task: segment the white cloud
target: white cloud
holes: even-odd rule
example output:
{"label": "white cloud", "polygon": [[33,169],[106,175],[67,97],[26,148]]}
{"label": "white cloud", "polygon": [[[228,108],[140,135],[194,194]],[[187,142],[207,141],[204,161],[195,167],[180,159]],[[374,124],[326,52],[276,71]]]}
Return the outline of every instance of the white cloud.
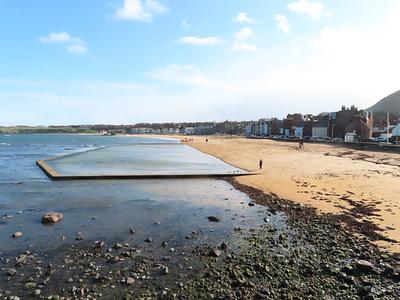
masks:
{"label": "white cloud", "polygon": [[236,40],[240,40],[243,41],[251,38],[255,35],[254,34],[250,27],[245,27],[239,31],[235,33],[235,36]]}
{"label": "white cloud", "polygon": [[87,47],[83,44],[74,44],[67,46],[67,48],[66,48],[69,53],[80,55],[86,54],[88,51]]}
{"label": "white cloud", "polygon": [[257,50],[257,47],[248,43],[248,40],[254,37],[254,34],[251,28],[247,27],[245,27],[240,30],[236,32],[235,31],[234,37],[235,35],[235,39],[233,43],[232,50],[246,50],[253,51]]}
{"label": "white cloud", "polygon": [[163,5],[163,4],[156,0],[124,0],[123,6],[116,11],[116,17],[120,19],[124,19],[145,22],[151,23],[155,15],[164,13],[167,11],[167,7]]}
{"label": "white cloud", "polygon": [[42,43],[47,44],[53,43],[64,44],[68,45],[66,47],[67,52],[74,54],[83,55],[81,54],[86,54],[88,51],[86,44],[84,41],[76,37],[71,36],[68,32],[53,32],[55,33],[50,33],[46,36],[39,37],[39,41]]}
{"label": "white cloud", "polygon": [[38,38],[43,43],[64,43],[71,42],[72,38],[67,32],[60,32],[58,33],[51,33],[46,36]]}
{"label": "white cloud", "polygon": [[287,34],[289,34],[290,28],[291,28],[290,24],[288,20],[285,15],[280,14],[276,14],[275,17],[275,19],[277,23],[277,28],[283,32]]}
{"label": "white cloud", "polygon": [[288,9],[292,11],[302,15],[306,15],[312,19],[317,20],[321,19],[321,17],[327,17],[332,15],[332,12],[326,11],[324,6],[321,2],[317,1],[307,0],[297,0],[297,1],[289,3],[287,7],[288,7]]}
{"label": "white cloud", "polygon": [[235,21],[233,22],[244,23],[248,23],[250,24],[255,23],[255,20],[251,19],[246,12],[240,12],[233,20]]}
{"label": "white cloud", "polygon": [[193,36],[185,36],[187,37],[182,37],[180,40],[181,43],[186,44],[202,46],[208,46],[217,45],[222,43],[222,41],[220,38],[216,37],[202,37],[204,38]]}
{"label": "white cloud", "polygon": [[147,76],[151,78],[156,80],[174,83],[178,84],[182,84],[201,87],[214,87],[223,88],[227,85],[223,81],[212,78],[202,73],[196,66],[192,65],[187,65],[171,64],[164,67],[154,69],[146,73]]}
{"label": "white cloud", "polygon": [[156,68],[146,73],[147,77],[161,81],[173,82],[175,83],[195,85],[204,85],[208,83],[209,79],[201,73],[199,69],[198,69],[193,65],[185,65],[171,64],[164,67]]}

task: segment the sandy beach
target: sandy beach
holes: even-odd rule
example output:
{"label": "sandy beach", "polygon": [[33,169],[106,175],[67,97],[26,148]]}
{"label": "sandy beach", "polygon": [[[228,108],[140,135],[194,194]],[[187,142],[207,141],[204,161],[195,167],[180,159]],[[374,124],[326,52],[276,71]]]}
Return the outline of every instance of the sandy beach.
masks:
{"label": "sandy beach", "polygon": [[400,231],[400,200],[398,196],[400,192],[399,180],[400,176],[400,154],[381,152],[357,151],[344,147],[325,144],[318,144],[306,143],[304,149],[299,150],[297,143],[282,142],[263,139],[255,139],[216,137],[209,137],[207,143],[204,137],[190,137],[188,144],[204,152],[215,156],[237,167],[253,171],[257,170],[259,158],[263,160],[264,166],[260,175],[237,178],[238,183],[257,188],[267,193],[272,193],[281,198],[287,199],[316,208],[320,213],[344,214],[355,218],[362,223],[380,227],[374,229],[378,234],[382,234],[385,240],[377,238],[375,242],[384,249],[394,252],[400,252]]}

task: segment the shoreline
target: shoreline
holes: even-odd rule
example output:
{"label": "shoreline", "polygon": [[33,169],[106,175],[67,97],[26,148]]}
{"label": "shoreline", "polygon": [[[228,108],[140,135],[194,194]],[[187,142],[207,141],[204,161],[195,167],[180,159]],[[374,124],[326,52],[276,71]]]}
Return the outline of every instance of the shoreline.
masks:
{"label": "shoreline", "polygon": [[[396,299],[400,294],[400,256],[383,252],[368,239],[348,230],[342,230],[341,220],[326,214],[321,215],[313,208],[292,202],[239,183],[233,179],[226,179],[234,188],[248,195],[252,202],[245,203],[243,209],[260,211],[258,218],[264,219],[264,225],[233,227],[229,239],[223,237],[211,243],[204,242],[203,232],[193,231],[189,238],[183,239],[184,245],[175,249],[158,241],[151,243],[128,240],[132,235],[127,232],[126,237],[115,241],[87,241],[66,245],[52,252],[40,253],[24,252],[19,255],[0,259],[0,269],[9,274],[17,273],[6,278],[0,273],[0,295],[8,299],[15,295],[24,298],[43,296],[48,299],[90,299],[94,297],[100,299],[136,299],[146,297],[153,299],[172,299],[176,298],[195,299],[227,298],[232,299],[287,299],[295,297],[304,298],[311,296],[317,299],[353,299],[356,295],[363,299]],[[287,225],[279,226],[279,218],[284,218]],[[217,223],[210,222],[211,228],[218,228]]]}
{"label": "shoreline", "polygon": [[[253,186],[239,178],[220,178],[229,183],[225,193],[212,196],[206,191],[202,194],[209,202],[200,201],[201,210],[192,215],[188,214],[191,224],[184,233],[177,236],[173,226],[162,239],[158,234],[164,230],[164,222],[148,223],[154,230],[152,234],[129,228],[129,224],[116,236],[101,239],[101,235],[83,239],[75,239],[71,235],[63,245],[53,250],[36,252],[28,247],[26,251],[0,254],[0,297],[9,300],[32,298],[58,299],[176,299],[310,299],[397,299],[400,295],[400,255],[384,251],[372,242],[383,237],[368,223],[357,221],[357,214],[371,213],[369,208],[355,203],[354,209],[346,214],[320,213],[318,209],[289,199]],[[236,200],[239,210],[223,209],[210,213],[202,210],[217,200],[227,205],[237,198],[228,196],[230,190],[246,198]],[[72,217],[65,211],[63,223]],[[195,216],[203,220],[201,224],[192,221]],[[228,148],[217,144],[219,150]],[[87,221],[98,223],[97,218]],[[208,188],[215,188],[216,182]],[[240,145],[241,152],[245,149]],[[238,158],[238,153],[232,153]]]}
{"label": "shoreline", "polygon": [[[253,176],[237,179],[238,183],[242,184],[250,188],[256,188],[265,193],[315,208],[319,214],[333,215],[348,226],[361,228],[358,232],[366,232],[382,250],[387,250],[393,253],[400,253],[400,217],[400,201],[396,198],[400,191],[396,183],[400,175],[400,155],[396,154],[376,151],[353,150],[335,145],[326,145],[306,144],[306,149],[298,151],[297,144],[276,141],[215,136],[208,137],[209,143],[204,142],[206,137],[192,136],[187,136],[188,140],[186,144],[202,152],[216,157],[229,164],[242,169],[251,170],[250,162],[256,167],[259,157],[262,157],[266,167],[262,175],[257,178]],[[183,139],[179,136],[167,136],[174,138]],[[164,137],[157,135],[151,135],[155,137]],[[319,162],[313,165],[313,161]],[[370,185],[365,184],[370,181]]]}

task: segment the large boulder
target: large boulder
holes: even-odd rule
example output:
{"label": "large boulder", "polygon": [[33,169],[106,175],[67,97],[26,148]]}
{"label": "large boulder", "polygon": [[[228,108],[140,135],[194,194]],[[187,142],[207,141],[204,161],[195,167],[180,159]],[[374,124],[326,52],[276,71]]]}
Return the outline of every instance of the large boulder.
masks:
{"label": "large boulder", "polygon": [[44,215],[43,214],[42,221],[40,221],[44,224],[53,224],[58,222],[63,219],[63,214],[58,212],[49,212]]}

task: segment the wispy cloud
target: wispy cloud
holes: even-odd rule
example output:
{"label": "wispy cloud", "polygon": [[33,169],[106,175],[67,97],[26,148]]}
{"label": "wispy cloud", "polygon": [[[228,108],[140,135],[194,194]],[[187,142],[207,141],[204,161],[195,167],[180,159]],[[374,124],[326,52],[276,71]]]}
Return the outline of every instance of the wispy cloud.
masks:
{"label": "wispy cloud", "polygon": [[254,37],[254,34],[251,28],[247,27],[245,27],[235,33],[235,39],[233,43],[232,50],[244,50],[253,51],[257,50],[257,47],[249,43],[248,40]]}
{"label": "wispy cloud", "polygon": [[81,44],[72,44],[74,45],[70,45],[66,48],[69,53],[80,55],[86,54],[88,51],[85,45]]}
{"label": "wispy cloud", "polygon": [[223,87],[224,83],[219,80],[209,77],[204,74],[197,67],[193,65],[187,65],[171,64],[164,67],[156,68],[146,73],[148,77],[156,80],[180,84],[205,87]]}
{"label": "wispy cloud", "polygon": [[181,43],[186,44],[194,45],[199,46],[210,46],[217,45],[222,43],[222,41],[220,38],[216,37],[203,37],[189,36],[185,36],[187,37],[182,37],[180,40]]}
{"label": "wispy cloud", "polygon": [[249,14],[245,12],[240,12],[234,19],[233,18],[234,22],[242,23],[246,23],[250,24],[255,23],[255,20],[254,20],[247,15]]}
{"label": "wispy cloud", "polygon": [[290,30],[291,27],[289,22],[286,16],[281,14],[276,14],[275,17],[275,19],[277,23],[277,28],[286,34],[289,34]]}
{"label": "wispy cloud", "polygon": [[160,2],[156,0],[124,0],[123,6],[116,11],[116,17],[120,19],[124,19],[143,22],[151,23],[155,15],[164,13],[168,10],[166,6]]}
{"label": "wispy cloud", "polygon": [[314,20],[318,20],[322,18],[323,17],[328,17],[332,15],[332,11],[327,11],[322,3],[318,1],[306,0],[298,0],[288,4],[288,9],[292,11],[302,15],[306,15],[312,19]]}
{"label": "wispy cloud", "polygon": [[86,44],[86,42],[76,37],[71,36],[68,32],[52,32],[54,33],[50,33],[46,36],[39,37],[39,41],[44,44],[56,43],[57,44],[65,44],[67,52],[74,54],[81,55],[86,54],[88,51]]}

